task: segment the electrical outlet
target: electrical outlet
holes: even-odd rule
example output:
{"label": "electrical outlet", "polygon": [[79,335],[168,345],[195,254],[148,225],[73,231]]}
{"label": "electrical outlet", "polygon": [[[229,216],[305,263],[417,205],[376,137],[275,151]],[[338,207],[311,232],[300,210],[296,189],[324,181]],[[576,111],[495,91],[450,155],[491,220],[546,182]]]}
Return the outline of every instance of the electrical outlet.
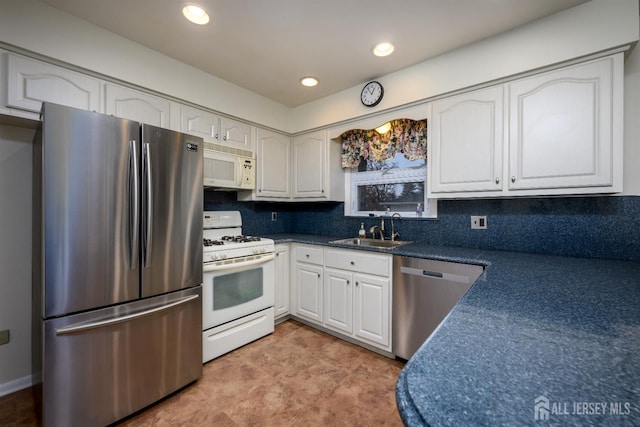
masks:
{"label": "electrical outlet", "polygon": [[271,215],[271,220],[273,221],[277,221],[277,212],[272,212]]}
{"label": "electrical outlet", "polygon": [[487,229],[487,217],[485,216],[471,216],[471,229]]}
{"label": "electrical outlet", "polygon": [[10,339],[10,331],[8,330],[2,330],[4,331],[0,331],[0,345],[6,344],[9,343]]}

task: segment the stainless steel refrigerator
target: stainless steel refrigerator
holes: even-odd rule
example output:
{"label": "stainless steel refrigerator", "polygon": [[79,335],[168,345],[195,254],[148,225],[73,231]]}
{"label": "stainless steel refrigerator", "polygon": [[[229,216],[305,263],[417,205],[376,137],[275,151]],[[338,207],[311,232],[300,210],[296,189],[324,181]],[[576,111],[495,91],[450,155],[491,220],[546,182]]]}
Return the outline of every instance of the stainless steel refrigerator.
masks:
{"label": "stainless steel refrigerator", "polygon": [[120,118],[44,103],[42,111],[42,120],[34,141],[34,339],[33,346],[36,401],[45,426],[99,426],[113,423],[198,379],[202,373],[201,305],[202,255],[203,169],[202,139]]}

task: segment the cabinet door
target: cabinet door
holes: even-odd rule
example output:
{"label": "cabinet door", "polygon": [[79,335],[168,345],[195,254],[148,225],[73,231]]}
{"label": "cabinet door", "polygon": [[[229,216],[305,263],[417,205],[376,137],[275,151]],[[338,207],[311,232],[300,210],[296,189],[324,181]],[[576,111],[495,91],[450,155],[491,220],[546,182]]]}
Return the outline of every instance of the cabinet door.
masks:
{"label": "cabinet door", "polygon": [[322,300],[323,270],[321,266],[312,265],[301,263],[296,263],[296,272],[296,314],[307,319],[318,323],[322,323]]}
{"label": "cabinet door", "polygon": [[181,124],[180,131],[201,137],[207,142],[217,143],[220,130],[220,116],[201,110],[188,106],[183,105],[180,107],[181,113],[180,122]]}
{"label": "cabinet door", "polygon": [[153,125],[159,127],[170,129],[170,118],[171,106],[170,101],[125,87],[112,84],[105,84],[106,113],[115,116]]}
{"label": "cabinet door", "polygon": [[500,191],[502,187],[503,161],[503,86],[484,89],[444,99],[434,102],[432,107],[431,134],[429,149],[429,185],[432,193],[468,192],[473,191]]}
{"label": "cabinet door", "polygon": [[355,336],[381,348],[390,349],[390,279],[386,279],[363,275],[354,275],[355,285],[355,307],[354,311],[355,321]]}
{"label": "cabinet door", "polygon": [[289,288],[290,284],[289,275],[289,251],[287,245],[276,245],[275,274],[275,319],[283,316],[289,314]]}
{"label": "cabinet door", "polygon": [[50,102],[90,111],[100,112],[100,80],[55,66],[7,53],[7,107],[40,113],[42,102]]}
{"label": "cabinet door", "polygon": [[252,133],[252,126],[246,123],[228,118],[222,117],[220,124],[221,134],[220,132],[218,143],[228,146],[253,152],[254,148]]}
{"label": "cabinet door", "polygon": [[274,198],[290,198],[290,138],[278,133],[258,128],[257,135],[257,197]]}
{"label": "cabinet door", "polygon": [[353,331],[353,275],[349,273],[337,270],[325,269],[324,288],[324,322],[326,327],[351,335]]}
{"label": "cabinet door", "polygon": [[325,130],[298,136],[293,139],[293,198],[313,198],[324,197],[325,193],[326,161],[326,131]]}
{"label": "cabinet door", "polygon": [[[509,190],[567,188],[612,185],[613,175],[612,171],[615,131],[612,121],[621,110],[615,111],[613,103],[618,97],[613,79],[616,62],[621,60],[621,54],[518,80],[508,85],[510,95]],[[621,73],[614,79],[621,81]]]}

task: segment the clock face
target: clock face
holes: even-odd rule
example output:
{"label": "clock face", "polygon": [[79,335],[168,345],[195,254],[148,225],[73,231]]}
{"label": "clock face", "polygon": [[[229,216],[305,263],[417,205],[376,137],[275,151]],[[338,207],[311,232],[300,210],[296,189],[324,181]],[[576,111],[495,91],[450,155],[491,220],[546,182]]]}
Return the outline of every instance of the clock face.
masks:
{"label": "clock face", "polygon": [[372,107],[378,104],[382,99],[384,92],[382,85],[378,82],[374,81],[371,81],[364,86],[361,93],[361,101],[365,106]]}

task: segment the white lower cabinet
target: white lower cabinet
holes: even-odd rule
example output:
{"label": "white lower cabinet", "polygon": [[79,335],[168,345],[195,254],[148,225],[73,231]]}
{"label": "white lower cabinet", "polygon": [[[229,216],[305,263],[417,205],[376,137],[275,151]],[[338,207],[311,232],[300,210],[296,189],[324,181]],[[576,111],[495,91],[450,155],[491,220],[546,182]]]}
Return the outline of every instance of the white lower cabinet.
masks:
{"label": "white lower cabinet", "polygon": [[326,327],[350,335],[353,333],[353,290],[355,282],[352,273],[329,268],[325,268],[324,287],[324,323]]}
{"label": "white lower cabinet", "polygon": [[391,295],[391,278],[386,278],[355,274],[354,277],[355,284],[354,301],[354,335],[360,339],[385,349],[391,352],[390,320],[391,322],[391,307],[390,303]]}
{"label": "white lower cabinet", "polygon": [[325,263],[325,280],[324,284],[325,294],[325,319],[324,323],[325,327],[348,335],[357,340],[391,352],[390,322],[391,318],[391,290],[392,256],[388,255],[336,249],[325,249],[324,257]]}
{"label": "white lower cabinet", "polygon": [[323,249],[319,247],[315,247],[299,245],[294,248],[295,270],[293,288],[293,297],[294,305],[293,312],[295,315],[319,324],[323,323],[323,309],[322,305],[323,299]]}
{"label": "white lower cabinet", "polygon": [[389,352],[391,351],[391,313],[392,255],[345,250],[306,245],[294,245],[292,251],[295,271],[291,289],[291,312],[294,316],[340,334],[353,340]]}
{"label": "white lower cabinet", "polygon": [[290,313],[289,295],[290,277],[289,246],[288,244],[277,244],[275,247],[275,299],[275,313],[274,317],[277,319]]}

